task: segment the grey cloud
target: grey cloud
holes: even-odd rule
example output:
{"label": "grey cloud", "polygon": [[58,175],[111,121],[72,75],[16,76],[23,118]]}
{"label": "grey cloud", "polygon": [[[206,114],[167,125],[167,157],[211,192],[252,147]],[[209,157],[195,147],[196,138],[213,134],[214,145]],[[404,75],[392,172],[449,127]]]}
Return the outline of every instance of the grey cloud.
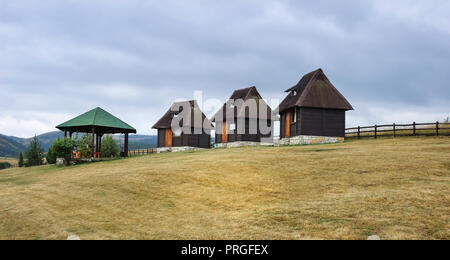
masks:
{"label": "grey cloud", "polygon": [[[21,117],[21,111],[34,111],[22,119],[30,122],[37,113],[61,118],[75,115],[97,106],[103,106],[138,128],[140,133],[151,133],[149,128],[168,108],[174,99],[182,98],[191,99],[194,90],[202,90],[207,97],[224,100],[229,97],[234,89],[256,85],[265,98],[284,98],[283,91],[296,83],[303,74],[321,67],[340,91],[355,105],[356,111],[349,113],[347,124],[392,121],[392,115],[376,114],[371,108],[388,106],[398,113],[398,121],[402,119],[407,111],[436,110],[426,114],[433,117],[449,114],[450,44],[449,1],[254,1],[55,1],[0,1],[0,89],[6,99],[0,106],[0,117]],[[40,124],[51,129],[57,123],[52,120]],[[0,132],[14,131],[0,122]],[[14,128],[20,128],[21,122],[16,122]]]}

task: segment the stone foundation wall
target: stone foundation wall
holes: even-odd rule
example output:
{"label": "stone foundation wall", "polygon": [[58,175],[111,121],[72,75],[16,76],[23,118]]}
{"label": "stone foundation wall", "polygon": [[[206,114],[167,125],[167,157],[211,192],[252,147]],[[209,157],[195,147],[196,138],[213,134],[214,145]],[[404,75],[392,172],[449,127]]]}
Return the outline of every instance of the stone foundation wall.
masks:
{"label": "stone foundation wall", "polygon": [[186,146],[182,146],[184,147],[165,147],[157,148],[157,153],[175,152],[192,151],[204,150],[204,148],[192,147]]}
{"label": "stone foundation wall", "polygon": [[340,137],[331,137],[315,136],[311,136],[299,135],[301,136],[296,136],[288,138],[285,138],[278,140],[275,141],[275,146],[292,145],[297,145],[314,144],[318,144],[335,143],[344,142],[344,138]]}

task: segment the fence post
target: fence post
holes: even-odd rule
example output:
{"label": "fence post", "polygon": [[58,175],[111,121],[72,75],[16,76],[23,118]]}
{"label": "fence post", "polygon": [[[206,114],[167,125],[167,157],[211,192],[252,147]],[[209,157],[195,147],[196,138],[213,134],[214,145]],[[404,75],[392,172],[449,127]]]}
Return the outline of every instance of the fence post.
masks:
{"label": "fence post", "polygon": [[358,126],[358,139],[360,139],[360,126]]}
{"label": "fence post", "polygon": [[436,121],[436,136],[439,136],[439,123],[440,122]]}
{"label": "fence post", "polygon": [[376,140],[377,137],[377,125],[375,125],[374,128],[374,136]]}
{"label": "fence post", "polygon": [[395,139],[396,135],[396,126],[394,122],[393,124],[393,136]]}
{"label": "fence post", "polygon": [[416,133],[416,122],[413,122],[413,134],[415,137]]}

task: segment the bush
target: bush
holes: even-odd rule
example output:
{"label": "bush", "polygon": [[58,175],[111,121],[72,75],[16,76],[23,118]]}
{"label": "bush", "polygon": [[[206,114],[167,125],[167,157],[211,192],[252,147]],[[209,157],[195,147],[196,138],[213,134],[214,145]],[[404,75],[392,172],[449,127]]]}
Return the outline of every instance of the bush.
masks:
{"label": "bush", "polygon": [[31,141],[29,147],[29,149],[25,152],[26,160],[25,166],[29,167],[30,166],[38,166],[43,164],[43,150],[41,145],[37,137],[35,136]]}
{"label": "bush", "polygon": [[80,153],[80,157],[83,158],[90,158],[94,156],[91,154],[92,150],[92,135],[88,134],[85,134],[81,139],[77,141],[77,146],[78,150]]}
{"label": "bush", "polygon": [[114,141],[112,136],[111,135],[107,135],[102,139],[101,152],[101,156],[105,158],[118,157],[119,155],[119,148],[116,142],[117,141]]}
{"label": "bush", "polygon": [[47,154],[47,163],[52,164],[56,163],[56,158],[63,158],[65,159],[67,164],[71,161],[72,155],[73,152],[76,146],[76,142],[71,140],[71,139],[66,138],[60,139],[59,137],[56,141],[55,140],[49,149],[49,150]]}
{"label": "bush", "polygon": [[46,158],[48,164],[55,164],[56,162],[56,156],[54,152],[53,144],[51,145],[47,153]]}
{"label": "bush", "polygon": [[11,167],[11,164],[8,162],[0,162],[0,171],[2,169],[6,169]]}

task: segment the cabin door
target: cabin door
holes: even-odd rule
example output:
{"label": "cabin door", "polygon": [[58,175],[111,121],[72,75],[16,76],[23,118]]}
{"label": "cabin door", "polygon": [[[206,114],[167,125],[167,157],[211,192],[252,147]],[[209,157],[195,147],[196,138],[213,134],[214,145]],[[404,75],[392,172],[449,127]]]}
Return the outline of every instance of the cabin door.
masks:
{"label": "cabin door", "polygon": [[165,147],[172,147],[172,130],[170,129],[165,129]]}
{"label": "cabin door", "polygon": [[285,138],[287,138],[291,136],[290,130],[291,120],[291,112],[289,111],[290,112],[286,112],[285,117]]}
{"label": "cabin door", "polygon": [[222,127],[222,137],[221,135],[222,141],[221,139],[222,143],[227,143],[228,141],[227,126],[226,122],[223,122]]}

